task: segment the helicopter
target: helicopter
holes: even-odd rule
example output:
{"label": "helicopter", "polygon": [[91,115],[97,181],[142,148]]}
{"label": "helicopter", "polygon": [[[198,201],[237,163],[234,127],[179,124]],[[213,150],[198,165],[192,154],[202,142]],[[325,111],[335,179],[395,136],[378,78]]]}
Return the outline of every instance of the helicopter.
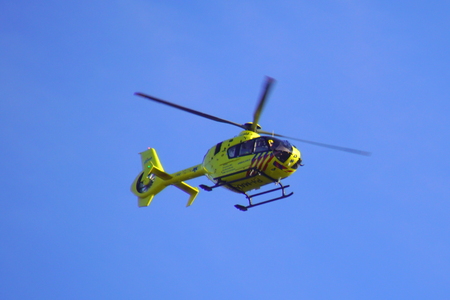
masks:
{"label": "helicopter", "polygon": [[[201,176],[205,176],[214,184],[210,185],[200,184],[200,188],[209,192],[219,187],[244,195],[248,201],[248,205],[235,204],[236,208],[242,211],[247,211],[248,209],[292,196],[293,192],[288,193],[286,190],[290,185],[283,185],[281,181],[295,173],[302,164],[301,152],[287,140],[294,140],[319,146],[366,156],[370,155],[369,152],[285,136],[280,134],[264,131],[258,123],[270,92],[275,80],[267,76],[251,122],[240,124],[198,111],[142,93],[136,91],[135,95],[214,121],[231,125],[244,129],[237,136],[221,141],[208,150],[201,163],[177,172],[169,174],[164,169],[155,149],[151,147],[140,153],[142,169],[131,185],[131,190],[138,198],[138,207],[148,207],[156,195],[169,185],[173,185],[189,195],[186,207],[192,205],[200,190],[184,182]],[[278,186],[264,191],[250,194],[250,192],[272,183]],[[276,193],[273,198],[255,203],[253,198]]]}

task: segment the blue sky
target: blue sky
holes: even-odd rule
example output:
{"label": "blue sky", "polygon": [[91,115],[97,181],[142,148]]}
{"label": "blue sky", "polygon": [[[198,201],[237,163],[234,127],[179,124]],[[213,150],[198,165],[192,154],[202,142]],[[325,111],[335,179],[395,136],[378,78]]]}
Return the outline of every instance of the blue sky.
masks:
{"label": "blue sky", "polygon": [[[447,2],[411,1],[212,1],[19,1],[0,2],[0,122],[1,154],[0,274],[2,299],[447,299],[450,295],[450,203],[450,165],[447,152],[450,145],[450,90],[449,86],[450,6]],[[226,190],[202,191],[192,207],[185,208],[186,195],[172,187],[157,196],[149,208],[139,208],[128,187],[140,170],[139,152],[149,147],[156,148],[166,171],[174,172],[200,163],[208,148],[239,133],[236,128],[197,117],[133,96],[137,90],[239,123],[250,122],[266,74],[277,80],[260,122],[265,130],[306,139],[372,151],[372,157],[364,157],[294,142],[303,154],[305,166],[285,182],[295,194],[290,198],[241,213],[232,206],[246,199]],[[206,177],[190,181],[191,185],[208,184]]]}

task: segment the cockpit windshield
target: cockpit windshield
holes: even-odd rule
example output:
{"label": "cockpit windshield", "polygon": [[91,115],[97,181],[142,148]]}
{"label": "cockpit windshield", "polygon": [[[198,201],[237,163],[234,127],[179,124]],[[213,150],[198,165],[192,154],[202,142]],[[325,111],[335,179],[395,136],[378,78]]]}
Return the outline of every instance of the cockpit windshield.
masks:
{"label": "cockpit windshield", "polygon": [[292,153],[293,149],[291,144],[286,140],[281,140],[270,137],[266,137],[269,144],[271,148],[274,152],[276,158],[282,162],[284,162],[289,158]]}
{"label": "cockpit windshield", "polygon": [[273,138],[267,138],[269,145],[271,145],[271,150],[276,150],[281,151],[292,152],[292,145],[286,140],[281,140]]}

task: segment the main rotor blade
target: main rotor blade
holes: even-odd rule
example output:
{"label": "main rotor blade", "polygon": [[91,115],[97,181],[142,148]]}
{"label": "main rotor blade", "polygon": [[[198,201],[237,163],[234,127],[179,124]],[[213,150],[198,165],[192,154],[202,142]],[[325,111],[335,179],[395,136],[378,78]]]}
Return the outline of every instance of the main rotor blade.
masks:
{"label": "main rotor blade", "polygon": [[254,114],[253,118],[253,122],[251,128],[252,131],[256,131],[261,114],[266,102],[267,97],[269,93],[270,89],[272,85],[275,81],[274,79],[270,77],[266,77],[266,81],[263,90],[262,94],[258,103],[257,104]]}
{"label": "main rotor blade", "polygon": [[142,93],[136,92],[135,95],[140,96],[153,101],[173,107],[187,112],[193,114],[209,119],[214,121],[228,124],[236,126],[244,129],[246,128],[242,125],[228,120],[223,119],[207,114],[198,111],[185,107],[154,97]]}
{"label": "main rotor blade", "polygon": [[285,138],[294,140],[318,146],[332,149],[351,153],[360,155],[369,156],[372,154],[369,152],[355,149],[344,147],[333,145],[317,142],[301,139],[286,136],[278,134],[260,130],[258,130],[258,133],[280,137],[284,137]]}

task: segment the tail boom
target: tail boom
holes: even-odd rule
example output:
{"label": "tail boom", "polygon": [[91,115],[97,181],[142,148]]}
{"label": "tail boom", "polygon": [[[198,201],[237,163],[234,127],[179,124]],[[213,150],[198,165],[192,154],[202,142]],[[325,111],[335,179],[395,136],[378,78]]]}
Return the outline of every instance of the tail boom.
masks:
{"label": "tail boom", "polygon": [[160,192],[169,185],[173,185],[188,194],[189,198],[186,206],[191,206],[199,192],[199,189],[191,186],[184,182],[184,181],[204,175],[206,172],[201,164],[195,166],[172,174],[169,174],[165,172],[159,159],[155,149],[151,148],[141,153],[140,152],[143,170],[135,179],[131,186],[131,190],[138,198],[138,207],[145,207],[150,205],[155,195]]}

